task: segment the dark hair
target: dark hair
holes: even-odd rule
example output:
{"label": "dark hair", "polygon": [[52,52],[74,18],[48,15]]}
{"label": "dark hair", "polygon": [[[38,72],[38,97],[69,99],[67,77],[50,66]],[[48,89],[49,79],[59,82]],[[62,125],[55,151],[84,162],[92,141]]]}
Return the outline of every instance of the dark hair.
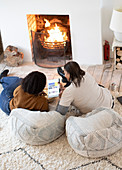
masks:
{"label": "dark hair", "polygon": [[80,86],[81,80],[85,74],[85,70],[84,72],[80,67],[77,62],[72,61],[68,62],[68,63],[64,65],[64,69],[70,74],[70,81],[72,81],[75,85],[76,87]]}
{"label": "dark hair", "polygon": [[23,92],[28,92],[26,93],[37,95],[41,92],[42,92],[46,84],[46,77],[43,73],[36,71],[32,71],[34,72],[29,73],[22,81],[21,85],[23,90],[25,91]]}

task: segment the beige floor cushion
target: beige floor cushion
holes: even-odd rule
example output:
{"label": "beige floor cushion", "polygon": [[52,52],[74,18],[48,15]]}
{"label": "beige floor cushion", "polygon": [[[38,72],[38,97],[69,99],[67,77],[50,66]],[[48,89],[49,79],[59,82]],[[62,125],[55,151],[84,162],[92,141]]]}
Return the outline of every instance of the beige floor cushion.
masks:
{"label": "beige floor cushion", "polygon": [[20,108],[18,108],[13,110],[12,109],[9,120],[12,134],[13,134],[19,139],[24,142],[28,144],[35,145],[43,145],[52,142],[64,133],[65,117],[61,115],[61,114],[55,111],[44,112],[36,111],[32,111]]}
{"label": "beige floor cushion", "polygon": [[87,157],[91,157],[95,158],[96,157],[100,157],[112,154],[118,150],[122,147],[122,118],[118,113],[111,109],[105,108],[99,108],[87,114],[86,117],[79,117],[71,116],[67,119],[66,124],[66,133],[68,141],[70,145],[74,150],[77,153],[83,156]]}

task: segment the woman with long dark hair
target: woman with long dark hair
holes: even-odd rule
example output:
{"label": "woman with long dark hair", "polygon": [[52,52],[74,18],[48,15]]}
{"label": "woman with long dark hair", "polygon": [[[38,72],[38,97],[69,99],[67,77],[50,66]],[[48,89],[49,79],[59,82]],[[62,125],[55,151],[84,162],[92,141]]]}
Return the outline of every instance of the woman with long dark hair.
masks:
{"label": "woman with long dark hair", "polygon": [[78,63],[74,61],[71,61],[64,65],[64,73],[67,80],[67,81],[71,83],[69,86],[64,89],[64,91],[61,91],[61,98],[58,105],[57,106],[56,110],[62,114],[63,115],[65,115],[70,105],[74,105],[76,108],[80,110],[80,112],[84,114],[90,112],[95,109],[99,107],[107,107],[111,108],[113,105],[112,95],[111,95],[110,91],[106,88],[99,86],[93,77],[88,73],[81,69]]}
{"label": "woman with long dark hair", "polygon": [[34,71],[30,73],[24,78],[22,80],[22,78],[11,76],[13,77],[7,77],[8,71],[10,70],[5,70],[1,73],[0,78],[0,84],[2,85],[3,89],[3,90],[0,95],[0,107],[2,111],[9,115],[12,109],[19,108],[23,108],[31,110],[48,111],[48,101],[46,97],[44,96],[43,89],[45,88],[46,82],[46,78],[45,74],[42,73],[37,71]]}

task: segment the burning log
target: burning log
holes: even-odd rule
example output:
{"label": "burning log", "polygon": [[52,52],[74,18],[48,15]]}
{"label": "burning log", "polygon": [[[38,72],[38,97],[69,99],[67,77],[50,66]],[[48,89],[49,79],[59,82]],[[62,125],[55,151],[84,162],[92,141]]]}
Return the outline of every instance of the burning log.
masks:
{"label": "burning log", "polygon": [[18,48],[10,45],[5,49],[4,54],[4,62],[9,66],[15,67],[21,64],[22,64],[24,55],[22,52],[18,52]]}

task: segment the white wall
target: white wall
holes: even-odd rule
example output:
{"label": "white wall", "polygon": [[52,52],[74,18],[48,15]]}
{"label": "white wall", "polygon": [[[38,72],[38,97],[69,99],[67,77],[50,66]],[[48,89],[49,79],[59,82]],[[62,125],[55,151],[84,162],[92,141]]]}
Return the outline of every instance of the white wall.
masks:
{"label": "white wall", "polygon": [[105,40],[109,41],[111,47],[112,44],[114,35],[113,36],[113,32],[112,29],[111,31],[109,27],[111,19],[113,9],[116,9],[121,8],[122,10],[122,0],[101,0],[101,14],[102,18],[101,22],[102,28],[102,38],[103,42]]}
{"label": "white wall", "polygon": [[102,64],[102,56],[101,21],[100,0],[72,0],[74,1],[68,0],[30,0],[0,0],[0,26],[3,43],[4,49],[9,45],[12,45],[18,47],[20,51],[24,52],[24,61],[31,61],[32,59],[29,38],[27,23],[26,14],[70,14],[71,33],[72,49],[73,55],[73,59],[77,61],[81,64]]}

